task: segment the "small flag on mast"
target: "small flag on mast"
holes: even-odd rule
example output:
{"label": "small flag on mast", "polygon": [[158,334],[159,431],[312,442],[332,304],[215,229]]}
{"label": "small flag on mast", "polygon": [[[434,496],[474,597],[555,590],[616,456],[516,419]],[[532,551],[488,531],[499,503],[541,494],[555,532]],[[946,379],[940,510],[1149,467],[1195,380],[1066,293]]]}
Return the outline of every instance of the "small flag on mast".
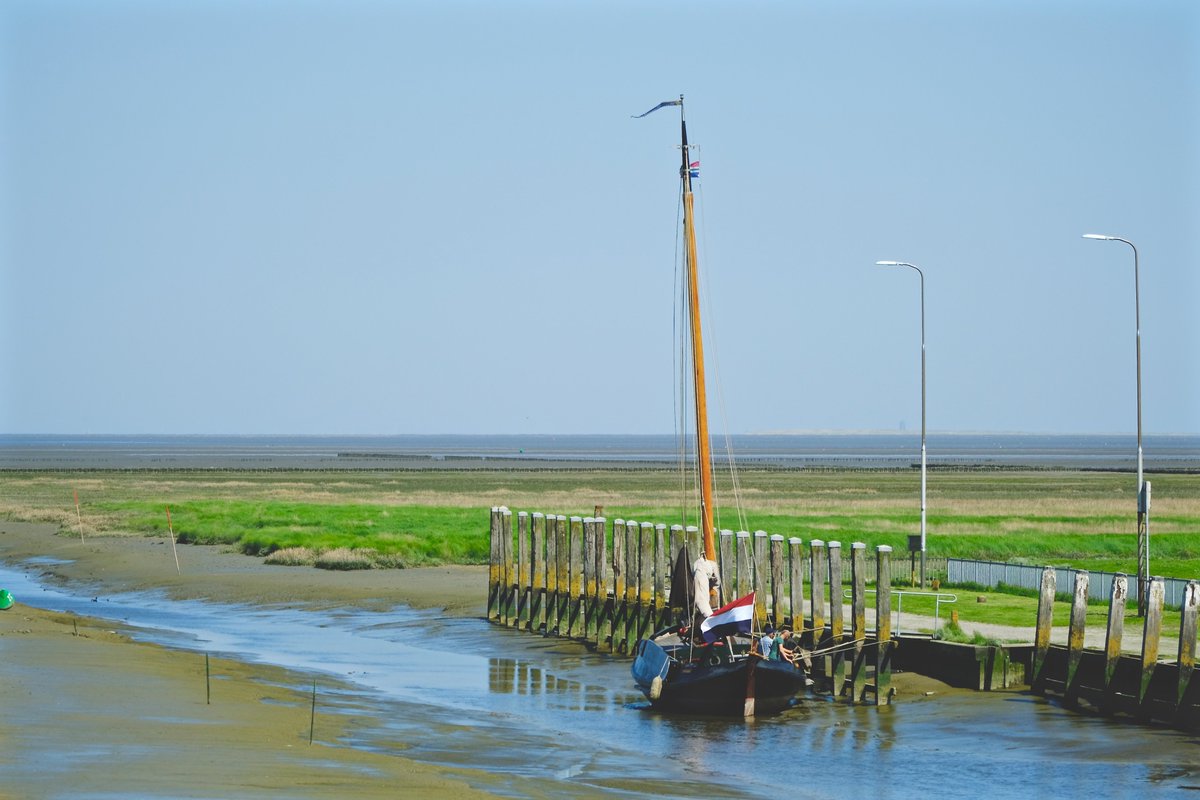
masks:
{"label": "small flag on mast", "polygon": [[689,163],[689,173],[691,178],[698,178],[699,176],[700,161],[699,160]]}
{"label": "small flag on mast", "polygon": [[670,106],[678,106],[682,105],[682,99],[675,99],[677,100],[665,101],[660,103],[646,112],[640,115],[631,115],[634,119],[642,118],[662,108]]}

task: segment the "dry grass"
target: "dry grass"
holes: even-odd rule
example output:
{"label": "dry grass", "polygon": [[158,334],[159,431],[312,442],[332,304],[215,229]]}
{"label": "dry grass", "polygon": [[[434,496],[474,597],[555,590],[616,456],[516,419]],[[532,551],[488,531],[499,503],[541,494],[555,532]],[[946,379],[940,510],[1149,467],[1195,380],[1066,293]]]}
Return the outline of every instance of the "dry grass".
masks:
{"label": "dry grass", "polygon": [[269,554],[263,561],[268,564],[291,566],[313,566],[317,561],[317,553],[311,549],[306,547],[291,547],[277,550]]}
{"label": "dry grass", "polygon": [[315,566],[322,569],[343,570],[371,569],[377,566],[378,558],[378,553],[370,549],[336,548],[322,553],[316,557]]}

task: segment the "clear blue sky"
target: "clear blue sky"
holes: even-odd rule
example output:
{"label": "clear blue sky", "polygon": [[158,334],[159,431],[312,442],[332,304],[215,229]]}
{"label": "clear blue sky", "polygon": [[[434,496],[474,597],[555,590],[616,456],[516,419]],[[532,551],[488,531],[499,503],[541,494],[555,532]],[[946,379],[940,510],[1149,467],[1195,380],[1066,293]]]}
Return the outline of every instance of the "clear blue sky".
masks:
{"label": "clear blue sky", "polygon": [[917,262],[926,272],[929,428],[936,431],[1133,432],[1135,427],[1134,274],[1128,246],[1079,238],[1090,231],[1132,238],[1140,252],[1145,432],[1200,433],[1200,4],[1192,2],[769,2],[765,3],[199,2],[6,0],[0,13],[0,433],[640,433],[672,431],[672,320],[679,123],[670,109],[636,122],[630,116],[684,92],[692,141],[700,145],[701,250],[729,430],[916,429],[920,422],[919,299],[916,273],[873,266],[881,258]]}

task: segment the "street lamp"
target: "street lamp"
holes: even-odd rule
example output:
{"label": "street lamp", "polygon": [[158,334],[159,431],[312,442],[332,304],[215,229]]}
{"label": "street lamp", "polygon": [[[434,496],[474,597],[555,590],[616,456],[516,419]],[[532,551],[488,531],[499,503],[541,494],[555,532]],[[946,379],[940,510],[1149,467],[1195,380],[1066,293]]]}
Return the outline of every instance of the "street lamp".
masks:
{"label": "street lamp", "polygon": [[1138,257],[1136,246],[1130,241],[1121,237],[1096,234],[1084,234],[1082,238],[1105,241],[1118,241],[1129,245],[1133,251],[1135,275],[1136,372],[1137,453],[1138,553],[1138,583],[1139,591],[1138,610],[1139,616],[1144,616],[1146,607],[1149,575],[1149,533],[1148,526],[1149,498],[1149,485],[1145,483],[1143,476],[1141,364],[1140,325],[1140,303]]}
{"label": "street lamp", "polygon": [[926,569],[926,417],[926,365],[924,275],[920,268],[911,263],[894,261],[877,261],[875,265],[906,267],[915,270],[920,277],[921,343],[921,468],[920,519],[920,578],[922,589],[925,585]]}

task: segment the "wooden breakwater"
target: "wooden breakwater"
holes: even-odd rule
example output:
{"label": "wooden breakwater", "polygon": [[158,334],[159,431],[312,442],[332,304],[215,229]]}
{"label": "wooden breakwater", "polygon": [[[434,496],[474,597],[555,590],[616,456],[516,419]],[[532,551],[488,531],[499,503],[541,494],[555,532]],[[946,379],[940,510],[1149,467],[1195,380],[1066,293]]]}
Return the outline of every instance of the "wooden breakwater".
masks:
{"label": "wooden breakwater", "polygon": [[[638,640],[688,617],[692,612],[670,596],[670,576],[680,558],[694,559],[703,551],[700,531],[695,527],[617,519],[610,525],[605,518],[519,512],[515,517],[505,506],[491,509],[487,618],[494,623],[536,633],[573,639],[605,653],[631,654]],[[791,538],[757,532],[722,530],[717,540],[722,603],[755,592],[756,627],[790,625],[805,649],[814,691],[832,694],[847,701],[886,705],[892,700],[891,664],[895,643],[891,628],[891,547],[876,546],[873,566],[876,631],[866,629],[867,545],[855,541],[850,547],[850,631],[845,630],[841,543]],[[805,588],[809,594],[809,617],[804,616]]]}
{"label": "wooden breakwater", "polygon": [[1052,605],[1056,592],[1056,570],[1046,566],[1041,583],[1035,643],[1030,656],[1029,679],[1034,694],[1059,696],[1068,707],[1089,707],[1107,715],[1128,715],[1139,721],[1157,721],[1188,730],[1200,730],[1200,680],[1194,680],[1200,583],[1188,581],[1180,606],[1181,618],[1175,662],[1158,660],[1164,608],[1164,581],[1159,576],[1149,580],[1140,655],[1123,654],[1121,647],[1128,590],[1127,576],[1118,573],[1112,582],[1104,650],[1084,648],[1085,618],[1090,579],[1087,571],[1076,571],[1066,646],[1051,645]]}

